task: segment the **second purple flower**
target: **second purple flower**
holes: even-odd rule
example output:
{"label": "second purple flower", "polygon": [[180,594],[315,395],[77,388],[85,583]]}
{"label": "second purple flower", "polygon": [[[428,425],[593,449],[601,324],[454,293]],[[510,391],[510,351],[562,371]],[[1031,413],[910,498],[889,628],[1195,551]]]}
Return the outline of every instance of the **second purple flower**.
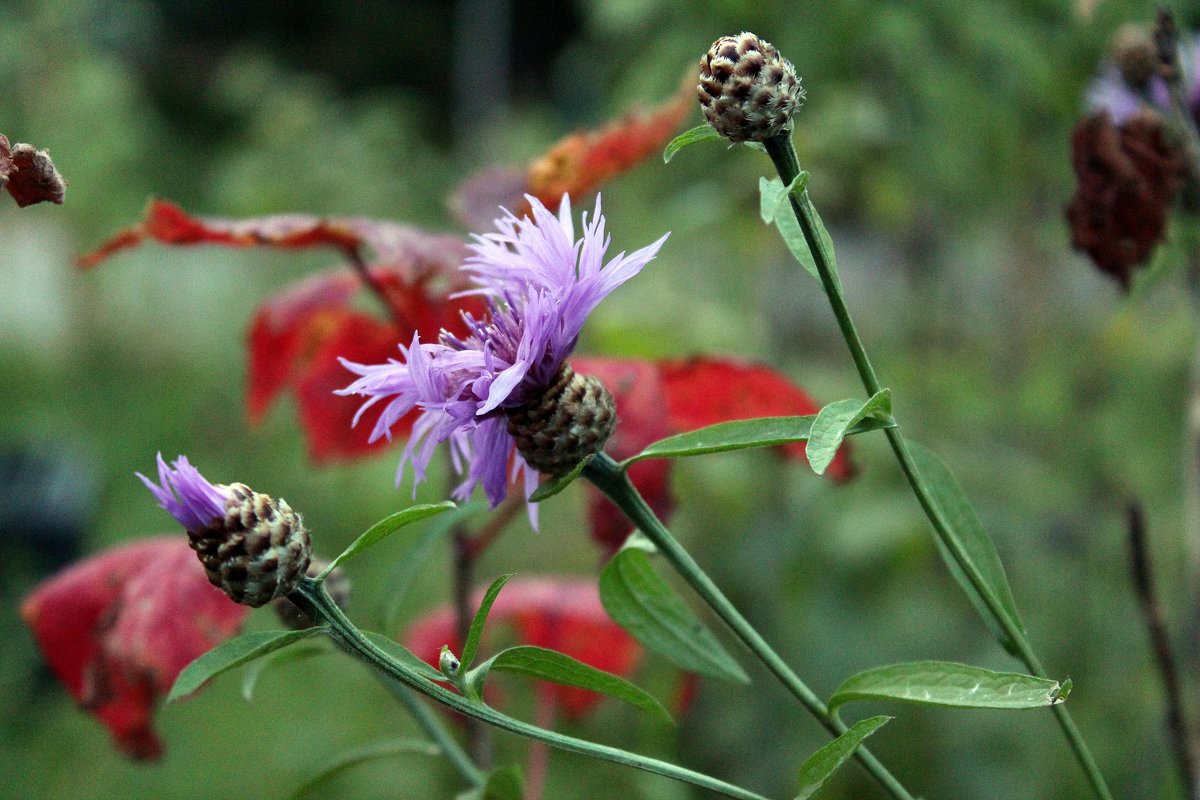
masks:
{"label": "second purple flower", "polygon": [[656,255],[667,236],[631,254],[622,253],[603,263],[609,243],[599,200],[591,220],[583,214],[581,239],[576,239],[569,200],[564,196],[557,217],[533,197],[527,197],[533,218],[518,219],[509,212],[496,222],[497,232],[474,236],[471,255],[463,266],[487,301],[488,312],[481,320],[464,314],[469,333],[462,339],[443,331],[437,343],[422,343],[417,334],[408,346],[400,345],[401,357],[384,364],[365,365],[342,361],[359,378],[338,393],[367,397],[357,417],[381,400],[387,401],[371,435],[372,440],[387,436],[398,419],[414,408],[422,410],[399,465],[398,480],[411,462],[417,484],[422,481],[436,445],[449,441],[455,468],[464,478],[453,496],[465,500],[480,483],[493,507],[503,501],[510,481],[522,476],[527,497],[537,486],[539,472],[558,472],[560,462],[568,468],[589,453],[554,455],[564,438],[585,438],[597,451],[611,431],[614,420],[610,397],[598,383],[573,374],[566,363],[589,313],[614,289],[638,273]]}

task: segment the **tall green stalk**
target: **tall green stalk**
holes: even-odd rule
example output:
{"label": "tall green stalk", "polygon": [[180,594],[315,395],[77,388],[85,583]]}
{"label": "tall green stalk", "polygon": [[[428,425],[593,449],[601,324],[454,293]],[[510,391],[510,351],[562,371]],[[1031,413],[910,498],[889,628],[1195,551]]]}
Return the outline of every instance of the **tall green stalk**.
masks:
{"label": "tall green stalk", "polygon": [[[934,501],[932,494],[915,465],[910,451],[898,427],[885,429],[885,434],[909,484],[940,540],[977,592],[989,614],[1012,643],[1017,655],[1030,671],[1041,678],[1047,676],[1024,631],[1003,611],[973,562],[966,554]],[[833,257],[818,232],[817,215],[806,190],[789,193],[789,201],[813,257],[824,290],[868,396],[874,395],[882,388],[846,305],[840,284],[833,272]],[[1112,795],[1094,759],[1064,704],[1057,704],[1051,707],[1074,754],[1098,798],[1112,800]],[[784,185],[789,187],[800,173],[797,157],[788,132],[763,142]]]}
{"label": "tall green stalk", "polygon": [[[835,737],[845,732],[847,727],[793,671],[734,606],[655,515],[630,481],[627,475],[613,459],[603,452],[593,457],[584,469],[583,475],[617,505],[654,544],[660,553],[789,692]],[[860,746],[855,752],[855,756],[874,778],[897,800],[912,800],[912,796],[886,768],[868,750]]]}

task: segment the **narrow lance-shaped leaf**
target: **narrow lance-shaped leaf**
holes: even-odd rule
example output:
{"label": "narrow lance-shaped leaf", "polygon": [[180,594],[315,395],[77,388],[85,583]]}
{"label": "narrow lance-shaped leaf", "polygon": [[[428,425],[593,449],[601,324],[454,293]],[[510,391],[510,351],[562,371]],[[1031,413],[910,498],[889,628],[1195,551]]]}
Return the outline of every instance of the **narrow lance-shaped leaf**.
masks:
{"label": "narrow lance-shaped leaf", "polygon": [[1018,673],[1004,673],[952,662],[923,661],[888,665],[867,670],[849,678],[840,685],[828,702],[831,711],[850,701],[872,699],[889,699],[928,705],[966,708],[1022,709],[1050,706],[1064,701],[1070,689],[1070,684]]}
{"label": "narrow lance-shaped leaf", "polygon": [[643,645],[665,657],[685,670],[738,683],[748,684],[750,680],[742,668],[654,569],[646,552],[637,547],[624,549],[611,559],[602,572],[599,584],[601,600],[609,615]]}
{"label": "narrow lance-shaped leaf", "polygon": [[492,606],[504,585],[512,578],[512,573],[501,576],[494,581],[487,590],[474,616],[464,643],[460,661],[460,669],[464,671],[470,668],[476,654],[487,619]]}
{"label": "narrow lance-shaped leaf", "polygon": [[812,423],[806,448],[806,455],[810,465],[816,474],[822,474],[832,461],[849,430],[865,419],[872,418],[886,423],[891,421],[891,405],[890,390],[884,388],[865,402],[851,399],[831,403],[823,408]]}
{"label": "narrow lance-shaped leaf", "polygon": [[799,792],[794,800],[807,800],[813,796],[837,770],[841,768],[864,740],[893,718],[888,716],[875,716],[857,722],[842,734],[813,753],[801,766],[799,772]]}
{"label": "narrow lance-shaped leaf", "polygon": [[528,501],[532,503],[538,503],[550,498],[561,492],[577,479],[594,455],[590,455],[581,461],[569,472],[564,475],[552,478],[541,485],[529,496]]}
{"label": "narrow lance-shaped leaf", "polygon": [[[964,558],[983,581],[982,591],[978,590],[943,543],[939,550],[946,560],[952,574],[970,598],[1002,645],[1011,653],[1017,653],[1016,645],[994,618],[991,608],[997,609],[1017,631],[1024,631],[1002,563],[992,541],[954,475],[939,458],[915,442],[909,441],[908,447],[914,463],[928,489],[932,503],[945,525],[949,537],[957,544]],[[992,603],[986,602],[982,593],[989,594]]]}
{"label": "narrow lance-shaped leaf", "polygon": [[167,702],[172,702],[192,694],[207,681],[229,670],[308,638],[315,634],[326,632],[326,627],[316,627],[298,631],[268,631],[246,634],[230,640],[203,654],[188,665],[177,677],[167,698]]}
{"label": "narrow lance-shaped leaf", "polygon": [[347,770],[361,764],[407,754],[430,756],[441,756],[441,750],[434,743],[412,739],[399,739],[375,743],[343,752],[330,761],[317,773],[304,782],[289,796],[289,800],[298,800],[329,780]]}
{"label": "narrow lance-shaped leaf", "polygon": [[710,125],[706,123],[679,134],[669,142],[663,152],[663,162],[668,163],[681,150],[686,147],[697,143],[721,138],[719,133]]}
{"label": "narrow lance-shaped leaf", "polygon": [[594,668],[560,652],[535,646],[524,645],[506,649],[478,668],[479,675],[467,679],[478,687],[487,671],[501,671],[588,690],[614,697],[641,709],[656,714],[668,722],[672,721],[670,715],[657,699],[632,683],[616,675]]}
{"label": "narrow lance-shaped leaf", "polygon": [[454,508],[455,504],[451,500],[440,503],[415,505],[393,514],[373,525],[353,542],[327,566],[318,579],[323,579],[344,561],[361,553],[403,527],[412,523]]}
{"label": "narrow lance-shaped leaf", "polygon": [[[719,423],[659,440],[620,464],[623,468],[643,459],[654,458],[675,458],[751,448],[779,446],[808,440],[816,415],[768,417]],[[853,424],[843,432],[847,436],[892,427],[894,422],[870,417]]]}
{"label": "narrow lance-shaped leaf", "polygon": [[788,196],[791,189],[802,191],[807,182],[808,174],[802,172],[790,187],[785,187],[780,179],[760,177],[760,216],[767,225],[774,223],[784,242],[794,257],[814,279],[820,280],[820,276],[812,253],[798,221],[790,208]]}

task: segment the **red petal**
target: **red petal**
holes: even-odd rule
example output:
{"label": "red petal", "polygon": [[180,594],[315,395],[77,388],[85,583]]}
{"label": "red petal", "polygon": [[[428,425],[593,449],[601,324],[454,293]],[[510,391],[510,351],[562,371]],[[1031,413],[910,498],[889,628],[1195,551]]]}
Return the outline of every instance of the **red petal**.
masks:
{"label": "red petal", "polygon": [[[661,362],[660,367],[672,426],[681,433],[725,421],[768,416],[817,414],[821,407],[807,393],[770,368],[729,359],[697,358]],[[825,473],[839,482],[853,477],[855,470],[849,459],[849,443],[844,443]],[[784,446],[780,449],[789,458],[804,458],[803,442]]]}
{"label": "red petal", "polygon": [[[606,449],[614,458],[623,459],[635,454],[651,443],[672,434],[667,415],[663,413],[664,390],[657,366],[649,361],[581,357],[572,359],[573,368],[580,373],[597,377],[613,395],[618,411],[618,426]],[[589,485],[587,509],[591,538],[610,553],[621,545],[632,529],[632,525],[624,514],[597,490]],[[674,498],[670,490],[670,460],[661,459],[641,462],[632,466],[628,473],[635,486],[660,518],[666,520],[674,508]]]}
{"label": "red petal", "polygon": [[41,584],[22,603],[21,611],[48,663],[75,699],[104,722],[123,751],[136,758],[156,758],[162,749],[152,729],[152,713],[157,700],[168,691],[179,671],[196,657],[236,632],[249,609],[233,603],[208,581],[183,537],[162,537],[125,545],[79,563]]}
{"label": "red petal", "polygon": [[[334,391],[345,387],[355,377],[338,361],[339,357],[358,363],[380,363],[398,355],[397,343],[402,340],[394,326],[383,324],[365,315],[343,312],[334,330],[320,344],[295,387],[301,424],[306,434],[310,457],[318,463],[337,458],[352,458],[378,452],[390,443],[385,437],[372,444],[368,442],[376,414],[368,412],[356,427],[351,425],[362,402],[360,397],[335,395]],[[409,413],[392,428],[394,438],[408,435],[416,413]]]}

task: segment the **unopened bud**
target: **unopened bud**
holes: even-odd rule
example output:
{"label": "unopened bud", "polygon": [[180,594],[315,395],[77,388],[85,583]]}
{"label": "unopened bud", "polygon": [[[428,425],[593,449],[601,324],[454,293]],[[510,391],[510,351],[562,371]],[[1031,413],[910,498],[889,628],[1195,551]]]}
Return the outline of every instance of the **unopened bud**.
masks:
{"label": "unopened bud", "polygon": [[[303,630],[316,626],[319,622],[285,596],[276,598],[271,604],[283,625],[291,630]],[[337,607],[345,611],[349,605],[350,593],[350,580],[340,567],[330,572],[323,581],[324,588]],[[326,558],[313,557],[306,571],[308,578],[314,578],[326,569],[330,562]]]}
{"label": "unopened bud", "polygon": [[706,118],[718,133],[733,142],[762,141],[779,134],[803,101],[804,93],[792,64],[782,57],[774,46],[752,33],[744,32],[738,35],[722,37],[716,40],[701,60],[698,96]]}
{"label": "unopened bud", "polygon": [[541,396],[507,412],[507,428],[525,462],[540,472],[553,477],[566,474],[584,459],[600,451],[614,430],[616,422],[616,408],[612,396],[596,378],[577,374],[569,365],[564,365],[557,378]]}
{"label": "unopened bud", "polygon": [[299,515],[284,501],[254,492],[242,483],[216,487],[228,494],[225,515],[205,527],[187,530],[191,546],[197,553],[210,581],[236,602],[257,608],[295,590],[311,561],[310,539]]}
{"label": "unopened bud", "polygon": [[448,645],[443,645],[439,654],[439,671],[448,678],[452,678],[456,677],[460,668],[461,664],[460,660],[453,654]]}
{"label": "unopened bud", "polygon": [[1112,43],[1112,53],[1123,80],[1128,86],[1137,91],[1143,90],[1157,69],[1158,55],[1152,33],[1144,26],[1131,23],[1122,26],[1114,36]]}

